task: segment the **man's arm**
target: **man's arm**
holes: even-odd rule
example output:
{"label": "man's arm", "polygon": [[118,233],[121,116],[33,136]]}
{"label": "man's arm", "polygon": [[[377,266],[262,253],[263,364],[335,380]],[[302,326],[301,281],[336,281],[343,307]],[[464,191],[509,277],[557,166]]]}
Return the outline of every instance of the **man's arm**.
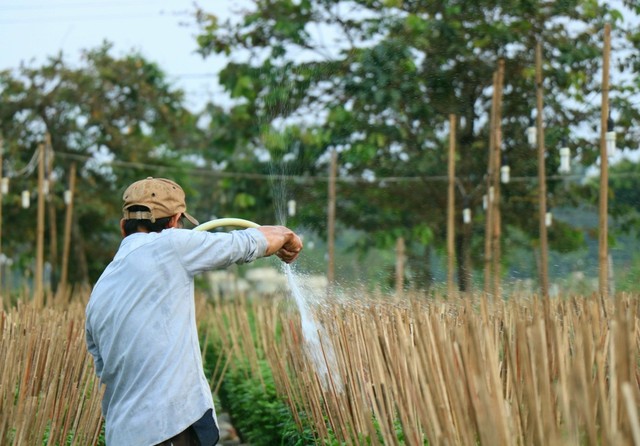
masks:
{"label": "man's arm", "polygon": [[283,226],[261,226],[257,228],[265,237],[268,243],[265,257],[274,254],[286,263],[291,263],[296,259],[303,247],[300,237],[291,230]]}
{"label": "man's arm", "polygon": [[98,348],[93,339],[91,332],[88,327],[85,330],[86,342],[87,348],[89,352],[94,358],[95,371],[97,376],[101,378],[103,367],[103,362]]}

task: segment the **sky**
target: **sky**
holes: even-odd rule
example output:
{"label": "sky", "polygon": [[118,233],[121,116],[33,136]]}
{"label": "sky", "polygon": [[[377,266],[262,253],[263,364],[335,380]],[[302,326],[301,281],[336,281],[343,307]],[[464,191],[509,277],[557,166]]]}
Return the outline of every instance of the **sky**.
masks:
{"label": "sky", "polygon": [[[23,62],[36,67],[43,64],[49,56],[53,56],[62,51],[66,62],[73,63],[78,61],[82,50],[96,48],[106,40],[114,44],[113,56],[119,57],[133,51],[140,52],[147,59],[158,64],[173,84],[185,91],[187,107],[194,111],[200,111],[208,99],[216,98],[217,104],[225,100],[226,96],[216,81],[217,73],[223,65],[221,56],[210,56],[204,59],[196,53],[197,47],[196,39],[197,29],[193,15],[196,7],[192,0],[0,0],[0,40],[4,44],[0,55],[0,70],[16,68]],[[234,10],[248,5],[251,0],[200,0],[198,4],[205,11],[218,15],[220,20],[231,17]]]}
{"label": "sky", "polygon": [[[43,64],[49,56],[57,55],[61,50],[66,61],[72,64],[80,60],[81,50],[96,48],[106,40],[114,44],[113,55],[117,57],[135,50],[151,61],[157,63],[174,83],[186,92],[186,105],[195,111],[199,110],[208,98],[222,93],[215,80],[216,74],[222,65],[222,61],[213,57],[203,58],[196,53],[197,46],[196,39],[197,29],[193,16],[195,4],[187,0],[0,0],[0,40],[3,44],[0,53],[0,70],[18,68],[22,62],[35,67]],[[198,4],[206,11],[216,14],[222,19],[228,17],[233,9],[243,2],[236,0],[204,0]]]}

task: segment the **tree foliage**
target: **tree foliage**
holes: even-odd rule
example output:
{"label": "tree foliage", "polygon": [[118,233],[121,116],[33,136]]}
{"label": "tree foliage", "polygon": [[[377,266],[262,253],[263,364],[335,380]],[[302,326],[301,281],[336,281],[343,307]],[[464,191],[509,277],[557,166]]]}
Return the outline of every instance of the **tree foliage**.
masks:
{"label": "tree foliage", "polygon": [[635,231],[640,225],[640,164],[628,160],[624,160],[610,169],[610,185],[611,189],[610,208],[610,215],[617,220],[622,231],[627,232]]}
{"label": "tree foliage", "polygon": [[[492,76],[500,59],[505,60],[505,84],[502,117],[504,159],[512,166],[512,174],[525,179],[504,188],[503,224],[537,237],[535,151],[526,145],[525,130],[535,112],[534,50],[537,40],[543,44],[546,144],[549,149],[546,165],[548,172],[555,173],[559,160],[555,150],[564,139],[573,150],[574,162],[590,166],[596,162],[603,23],[612,22],[615,45],[632,53],[631,63],[613,58],[616,69],[638,61],[637,48],[633,47],[634,34],[625,28],[621,13],[600,0],[564,0],[559,2],[487,0],[450,0],[435,2],[388,0],[329,1],[325,0],[258,0],[222,24],[215,15],[198,11],[202,26],[198,41],[202,55],[221,54],[232,55],[219,80],[235,101],[230,113],[249,115],[255,123],[244,136],[250,150],[271,150],[273,158],[292,161],[302,157],[310,162],[297,164],[298,175],[326,173],[327,152],[334,148],[340,151],[340,176],[357,180],[357,184],[340,183],[337,215],[341,224],[375,233],[378,245],[390,245],[394,236],[442,244],[444,238],[447,120],[450,113],[458,115],[458,216],[465,201],[481,215],[482,194],[486,194],[488,119],[492,94]],[[640,87],[636,79],[614,86],[612,105],[620,114],[619,127],[637,126],[639,115],[628,99]],[[572,249],[580,237],[564,224],[549,239],[558,250]],[[262,135],[274,129],[285,132],[289,154],[284,156],[265,143]],[[325,219],[323,207],[312,206],[299,217],[304,224],[323,230]],[[326,199],[326,183],[299,190],[300,202],[317,203]],[[549,181],[550,206],[562,205],[565,198],[561,181]],[[627,132],[623,144],[632,147]],[[483,224],[480,215],[473,224]]]}
{"label": "tree foliage", "polygon": [[[131,182],[149,175],[158,176],[158,171],[149,166],[164,166],[173,168],[171,176],[185,180],[183,156],[201,146],[197,139],[196,117],[185,108],[183,93],[172,87],[157,65],[134,53],[119,58],[112,56],[110,44],[84,53],[79,66],[72,67],[65,63],[62,55],[51,58],[41,67],[22,66],[17,70],[0,72],[0,129],[4,142],[4,176],[11,178],[11,193],[5,199],[5,220],[12,223],[4,226],[3,251],[11,257],[20,258],[27,262],[32,259],[32,242],[35,238],[36,208],[22,209],[19,204],[20,189],[37,192],[37,177],[33,169],[27,168],[39,145],[50,135],[54,158],[46,174],[54,180],[48,199],[56,218],[57,235],[47,230],[47,250],[52,249],[51,238],[58,238],[56,246],[62,246],[64,207],[62,197],[69,180],[69,170],[72,162],[77,162],[78,172],[72,256],[73,262],[69,269],[71,281],[92,281],[111,258],[119,242],[118,223],[123,189]],[[55,257],[54,253],[48,252],[47,258]]]}

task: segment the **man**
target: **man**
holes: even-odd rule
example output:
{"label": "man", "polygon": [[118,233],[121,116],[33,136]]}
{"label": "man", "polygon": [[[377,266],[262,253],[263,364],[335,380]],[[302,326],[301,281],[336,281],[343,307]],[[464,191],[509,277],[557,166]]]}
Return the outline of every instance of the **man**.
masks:
{"label": "man", "polygon": [[253,261],[258,258],[275,254],[288,264],[295,260],[302,248],[301,239],[284,226],[270,226],[220,233],[201,232],[182,229],[182,218],[197,226],[197,221],[186,212],[185,195],[181,187],[170,179],[149,178],[131,184],[124,193],[123,217],[120,224],[123,239],[115,256],[95,285],[86,309],[86,334],[87,346],[94,359],[97,374],[106,386],[101,408],[106,421],[106,441],[108,446],[194,445],[211,446],[218,441],[219,433],[210,389],[203,370],[195,316],[194,291],[194,276],[200,272]]}

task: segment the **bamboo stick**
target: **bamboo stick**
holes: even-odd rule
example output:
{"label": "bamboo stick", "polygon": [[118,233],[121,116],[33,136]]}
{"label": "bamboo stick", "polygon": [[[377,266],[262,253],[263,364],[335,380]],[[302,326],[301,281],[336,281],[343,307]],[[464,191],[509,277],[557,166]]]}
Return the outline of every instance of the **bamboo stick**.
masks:
{"label": "bamboo stick", "polygon": [[49,308],[37,309],[34,300],[2,312],[0,328],[0,352],[4,365],[0,379],[0,444],[42,444],[46,434],[49,438],[48,444],[59,444],[70,440],[74,444],[91,445],[96,444],[101,426],[100,402],[102,393],[90,362],[84,341],[84,330],[76,328],[83,326],[84,310],[83,306],[75,306],[64,311]]}
{"label": "bamboo stick", "polygon": [[45,140],[45,179],[47,186],[45,189],[45,206],[48,212],[49,240],[49,253],[50,275],[47,289],[45,291],[48,295],[52,294],[51,286],[56,287],[57,272],[58,264],[58,239],[57,228],[56,209],[55,202],[52,198],[54,189],[53,163],[54,157],[54,153],[51,141],[51,135],[47,132]]}
{"label": "bamboo stick", "polygon": [[484,294],[491,294],[492,276],[492,256],[493,252],[492,245],[493,217],[493,179],[496,174],[494,170],[496,163],[494,159],[495,155],[495,132],[496,110],[498,99],[498,74],[497,71],[493,73],[493,88],[492,103],[490,115],[489,148],[487,173],[486,182],[487,185],[486,190],[485,233],[484,248]]}
{"label": "bamboo stick", "polygon": [[[5,266],[4,255],[3,260],[0,264],[0,302],[1,308],[6,306],[8,308],[9,301],[8,296],[5,296],[4,277],[4,270]],[[2,244],[3,228],[2,224],[3,220],[3,211],[4,193],[0,190],[0,255],[4,254],[3,253],[3,246]],[[3,173],[4,139],[0,133],[0,184],[2,184],[4,172]]]}
{"label": "bamboo stick", "polygon": [[455,181],[456,183],[455,172],[456,140],[456,116],[453,114],[449,114],[449,140],[448,163],[448,192],[447,231],[447,295],[452,298],[455,296],[454,279],[455,257],[456,257],[455,248]]}
{"label": "bamboo stick", "polygon": [[[269,349],[267,357],[277,375],[276,385],[290,406],[306,413],[320,442],[329,440],[331,433],[344,444],[399,444],[402,436],[407,444],[473,444],[477,442],[488,444],[633,444],[638,419],[629,409],[639,393],[637,381],[627,378],[638,374],[633,358],[640,356],[640,324],[637,295],[614,303],[609,297],[598,300],[576,295],[547,305],[546,297],[515,297],[509,301],[485,299],[479,302],[436,296],[427,302],[408,299],[388,301],[360,295],[357,302],[342,304],[326,302],[315,310],[323,329],[322,338],[331,342],[321,344],[327,367],[331,364],[328,346],[332,344],[343,387],[325,387],[306,348],[299,319],[291,314],[283,315],[282,323],[289,328],[276,337],[271,325],[279,304],[273,301],[254,302],[254,311],[265,313],[257,321],[270,326],[256,331],[259,335],[273,338],[251,343],[239,340],[238,345]],[[226,336],[241,338],[247,334],[241,324],[230,324]],[[227,318],[235,311],[244,311],[241,306],[226,303],[226,309],[217,309]]]}
{"label": "bamboo stick", "polygon": [[601,114],[600,137],[600,177],[599,200],[599,289],[600,295],[607,296],[609,292],[608,277],[608,181],[608,157],[606,141],[607,123],[609,112],[609,70],[610,48],[611,44],[610,40],[611,26],[606,22],[604,32],[603,64],[602,71],[602,97]]}
{"label": "bamboo stick", "polygon": [[540,285],[541,293],[544,298],[548,298],[549,285],[548,270],[548,242],[546,221],[547,205],[547,188],[546,181],[544,127],[543,104],[543,93],[542,52],[542,45],[540,41],[537,41],[535,54],[536,92],[536,106],[537,110],[536,121],[537,125],[538,163],[539,200],[539,222],[540,252]]}
{"label": "bamboo stick", "polygon": [[494,161],[492,184],[494,192],[494,201],[489,205],[493,206],[492,215],[491,243],[492,279],[493,279],[492,290],[495,297],[500,298],[502,294],[501,278],[502,274],[501,267],[501,181],[500,176],[502,152],[502,104],[505,64],[504,59],[500,59],[498,63],[496,86],[496,101],[493,131],[494,153],[493,161]]}
{"label": "bamboo stick", "polygon": [[44,242],[45,220],[44,209],[45,205],[44,196],[44,172],[45,168],[44,163],[44,144],[40,144],[38,147],[38,184],[37,207],[36,249],[36,261],[34,277],[34,299],[38,307],[42,307],[44,303],[43,278],[44,264]]}
{"label": "bamboo stick", "polygon": [[332,148],[331,152],[328,189],[328,209],[327,214],[328,242],[328,254],[327,277],[329,285],[329,290],[330,294],[335,281],[335,240],[336,196],[337,157],[338,156],[336,148]]}
{"label": "bamboo stick", "polygon": [[[75,192],[76,174],[76,164],[75,162],[71,164],[69,175],[69,201],[66,206],[65,221],[63,239],[63,247],[61,271],[58,294],[63,298],[66,297],[68,288],[68,277],[69,259],[71,240],[71,232],[73,220],[72,218]],[[69,299],[61,299],[65,301]]]}

